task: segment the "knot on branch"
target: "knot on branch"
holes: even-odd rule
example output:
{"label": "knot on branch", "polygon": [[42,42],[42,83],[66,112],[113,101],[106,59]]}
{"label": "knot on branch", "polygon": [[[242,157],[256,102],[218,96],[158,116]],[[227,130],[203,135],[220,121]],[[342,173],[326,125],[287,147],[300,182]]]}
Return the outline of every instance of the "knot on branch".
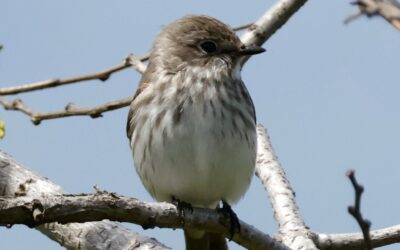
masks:
{"label": "knot on branch", "polygon": [[149,59],[149,56],[145,56],[140,58],[137,57],[132,54],[129,54],[128,57],[125,58],[124,62],[127,67],[132,67],[136,69],[139,73],[143,74],[145,71],[147,66],[142,62],[145,61]]}
{"label": "knot on branch", "polygon": [[12,101],[11,104],[11,105],[5,107],[6,110],[14,109],[18,109],[25,106],[22,100],[20,99],[16,99]]}
{"label": "knot on branch", "polygon": [[351,2],[352,5],[358,6],[361,12],[369,17],[373,17],[371,16],[376,15],[379,13],[379,8],[377,4],[370,0],[359,0]]}
{"label": "knot on branch", "polygon": [[91,118],[98,118],[103,117],[103,114],[101,113],[95,112],[93,112],[89,114]]}
{"label": "knot on branch", "polygon": [[67,104],[64,109],[65,109],[66,112],[69,112],[74,110],[75,108],[76,110],[76,106],[75,103],[71,102]]}
{"label": "knot on branch", "polygon": [[31,118],[31,122],[35,125],[39,125],[41,122],[43,120],[35,116],[32,116]]}
{"label": "knot on branch", "polygon": [[[43,220],[44,216],[44,207],[40,201],[36,199],[33,199],[31,203],[31,208],[33,221],[34,223],[30,226],[32,227],[33,227],[38,224]],[[29,226],[31,225],[27,225]]]}
{"label": "knot on branch", "polygon": [[36,182],[31,178],[30,178],[23,183],[19,184],[17,189],[14,193],[15,196],[18,197],[27,195],[27,194],[29,187],[30,184]]}
{"label": "knot on branch", "polygon": [[111,74],[107,72],[108,73],[105,73],[101,75],[99,75],[98,79],[103,82],[107,81],[111,75]]}

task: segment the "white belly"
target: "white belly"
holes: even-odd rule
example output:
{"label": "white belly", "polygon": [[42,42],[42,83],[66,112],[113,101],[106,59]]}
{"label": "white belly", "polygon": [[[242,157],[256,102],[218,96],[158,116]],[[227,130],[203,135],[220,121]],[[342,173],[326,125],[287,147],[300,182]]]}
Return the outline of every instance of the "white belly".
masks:
{"label": "white belly", "polygon": [[[179,121],[174,126],[168,125],[175,122],[176,108],[165,111],[156,128],[154,128],[161,113],[157,101],[149,103],[136,118],[138,123],[143,123],[133,131],[131,143],[136,169],[144,185],[151,195],[159,201],[171,201],[172,196],[195,206],[208,207],[215,207],[218,202],[223,200],[231,204],[237,202],[247,190],[254,172],[256,153],[256,135],[255,126],[246,126],[245,122],[240,120],[240,115],[227,111],[216,97],[216,89],[211,87],[208,94],[200,97],[193,95],[185,99],[171,99],[175,103],[179,102],[183,103],[179,117]],[[234,126],[232,123],[232,118],[239,119]],[[255,123],[253,118],[250,123]],[[170,93],[176,93],[172,89]],[[250,116],[249,112],[244,114]]]}

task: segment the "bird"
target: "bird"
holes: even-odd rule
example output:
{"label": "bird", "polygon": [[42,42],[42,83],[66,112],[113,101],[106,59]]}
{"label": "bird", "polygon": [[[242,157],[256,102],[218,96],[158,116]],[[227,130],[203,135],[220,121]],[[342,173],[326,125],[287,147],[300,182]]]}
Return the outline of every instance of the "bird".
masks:
{"label": "bird", "polygon": [[[249,93],[241,78],[242,58],[266,51],[258,45],[248,45],[243,43],[229,26],[215,18],[204,15],[190,15],[179,19],[164,27],[156,38],[150,53],[149,62],[130,105],[127,122],[127,135],[129,139],[136,171],[146,189],[152,197],[161,202],[172,202],[176,201],[188,204],[194,207],[213,208],[219,207],[220,202],[228,208],[240,200],[249,187],[254,171],[257,151],[256,116],[254,105]],[[186,249],[191,250],[218,249],[228,249],[224,236],[193,229],[184,229]]]}

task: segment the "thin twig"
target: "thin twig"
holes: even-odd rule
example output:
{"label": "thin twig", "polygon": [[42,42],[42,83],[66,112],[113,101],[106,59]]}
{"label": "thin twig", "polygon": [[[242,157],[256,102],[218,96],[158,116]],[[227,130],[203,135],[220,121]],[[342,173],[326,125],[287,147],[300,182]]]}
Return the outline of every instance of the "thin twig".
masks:
{"label": "thin twig", "polygon": [[352,15],[345,19],[345,24],[347,24],[363,14],[368,17],[381,16],[394,27],[400,31],[400,4],[395,0],[356,0],[350,4],[358,6],[359,12]]}
{"label": "thin twig", "polygon": [[[237,27],[235,30],[247,29],[242,38],[243,42],[248,44],[251,43],[261,45],[295,13],[307,0],[281,0],[269,10],[258,20],[253,24],[248,24]],[[93,74],[74,77],[66,79],[49,80],[15,87],[11,87],[0,89],[0,95],[8,95],[36,90],[59,86],[67,84],[96,79],[105,80],[109,78],[111,74],[132,66],[139,72],[143,73],[147,67],[143,62],[149,59],[149,55],[139,58],[129,55],[122,63],[111,68]],[[43,120],[53,119],[78,115],[89,115],[93,117],[99,117],[104,112],[124,107],[130,105],[124,101],[122,105],[113,105],[112,109],[107,108],[111,103],[107,103],[93,108],[75,108],[74,110],[68,109],[68,104],[66,110],[46,113],[35,112],[25,105],[20,100],[9,102],[3,98],[0,102],[6,109],[21,111],[31,117],[33,123],[38,124]]]}
{"label": "thin twig", "polygon": [[[20,93],[27,92],[49,88],[57,87],[59,86],[91,80],[99,80],[104,81],[108,80],[110,76],[114,73],[125,69],[131,67],[135,68],[139,73],[143,74],[146,69],[146,65],[143,63],[149,59],[149,54],[141,57],[137,57],[131,54],[124,59],[122,63],[116,65],[109,68],[95,73],[61,79],[50,79],[43,81],[36,82],[22,85],[3,88],[0,88],[0,95],[12,95]],[[246,29],[251,27],[252,23],[243,25],[233,28],[234,31],[238,31]],[[0,44],[0,51],[2,47]]]}
{"label": "thin twig", "polygon": [[358,183],[355,177],[355,174],[353,170],[349,170],[346,174],[350,180],[352,184],[355,191],[355,197],[354,206],[349,206],[348,208],[348,212],[355,218],[361,229],[363,234],[365,245],[365,249],[368,250],[372,250],[371,240],[370,235],[370,230],[371,222],[363,218],[360,207],[361,207],[361,199],[364,188],[359,184]]}
{"label": "thin twig", "polygon": [[355,13],[349,16],[343,21],[346,25],[358,18],[362,16],[363,14],[362,12],[358,12],[356,13]]}
{"label": "thin twig", "polygon": [[233,28],[234,31],[239,31],[247,29],[250,29],[252,27],[253,23],[249,23],[247,24],[241,25]]}
{"label": "thin twig", "polygon": [[105,81],[114,73],[130,67],[133,67],[142,74],[147,66],[142,62],[148,60],[148,56],[145,56],[138,58],[133,55],[129,55],[124,59],[122,63],[101,71],[95,73],[78,76],[62,79],[51,79],[43,81],[17,86],[2,88],[0,88],[0,96],[5,95],[10,95],[38,90],[60,86],[90,80],[98,80]]}
{"label": "thin twig", "polygon": [[8,101],[4,98],[0,97],[0,104],[3,105],[6,110],[11,110],[20,111],[31,117],[31,121],[36,125],[39,125],[41,121],[46,120],[74,116],[89,116],[93,118],[101,117],[103,113],[125,107],[129,105],[134,98],[131,96],[125,98],[105,103],[94,107],[86,108],[82,107],[78,107],[74,104],[70,103],[62,110],[50,112],[38,112],[32,111],[29,107],[24,104],[22,100],[18,99],[11,102]]}

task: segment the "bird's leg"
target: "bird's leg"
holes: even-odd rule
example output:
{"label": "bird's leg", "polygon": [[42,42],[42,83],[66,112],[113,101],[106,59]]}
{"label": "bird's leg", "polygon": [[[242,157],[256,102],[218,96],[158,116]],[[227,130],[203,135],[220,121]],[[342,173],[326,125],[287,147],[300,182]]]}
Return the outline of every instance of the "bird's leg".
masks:
{"label": "bird's leg", "polygon": [[172,205],[173,203],[176,207],[180,216],[184,217],[185,210],[188,210],[192,213],[193,212],[193,208],[191,204],[187,202],[180,200],[174,196],[172,196]]}
{"label": "bird's leg", "polygon": [[226,201],[222,200],[222,208],[217,208],[217,211],[221,212],[228,215],[230,219],[230,233],[229,240],[233,240],[232,239],[235,233],[239,233],[240,231],[240,223],[238,218],[236,214],[232,209],[231,207]]}

